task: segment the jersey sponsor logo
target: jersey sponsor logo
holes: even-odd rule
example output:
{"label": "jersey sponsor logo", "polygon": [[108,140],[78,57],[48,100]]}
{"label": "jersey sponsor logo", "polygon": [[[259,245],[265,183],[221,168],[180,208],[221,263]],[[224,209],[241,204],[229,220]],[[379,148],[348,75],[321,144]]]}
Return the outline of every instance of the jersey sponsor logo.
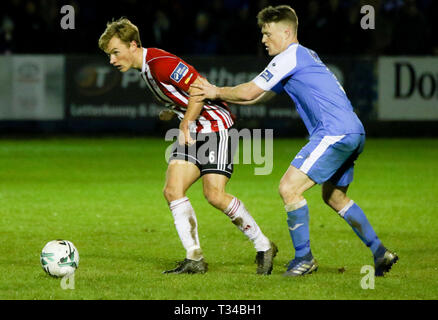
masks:
{"label": "jersey sponsor logo", "polygon": [[170,77],[172,79],[176,82],[179,82],[185,75],[188,71],[188,67],[184,64],[181,61],[173,71]]}
{"label": "jersey sponsor logo", "polygon": [[262,79],[263,78],[268,82],[273,76],[273,75],[270,71],[266,70],[261,74]]}

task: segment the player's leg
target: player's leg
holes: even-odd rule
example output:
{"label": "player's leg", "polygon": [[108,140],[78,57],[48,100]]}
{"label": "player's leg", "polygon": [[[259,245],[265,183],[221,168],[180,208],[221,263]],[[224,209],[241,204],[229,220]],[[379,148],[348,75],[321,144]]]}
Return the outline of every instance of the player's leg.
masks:
{"label": "player's leg", "polygon": [[169,204],[173,201],[178,200],[186,196],[186,193],[189,188],[200,176],[200,171],[198,167],[192,163],[184,160],[175,159],[170,161],[166,173],[166,178],[164,187],[163,192],[165,198]]}
{"label": "player's leg", "polygon": [[[355,233],[367,247],[369,247],[373,255],[375,264],[375,272],[376,276],[382,276],[384,273],[389,271],[393,264],[397,262],[398,256],[394,253],[386,249],[378,237],[362,209],[352,200],[347,195],[348,186],[336,186],[330,181],[326,181],[322,187],[322,193],[324,202],[334,210],[348,223]],[[344,181],[349,174],[348,170],[344,176]],[[349,170],[353,171],[353,166]]]}
{"label": "player's leg", "polygon": [[382,244],[361,208],[352,200],[347,195],[348,186],[335,186],[332,182],[328,181],[322,185],[322,194],[324,202],[339,214],[351,227],[356,234],[370,249],[375,256]]}
{"label": "player's leg", "polygon": [[397,255],[391,252],[385,248],[375,232],[362,209],[352,200],[347,195],[348,187],[353,180],[354,172],[354,162],[363,150],[365,142],[365,135],[348,135],[345,139],[341,140],[342,144],[338,148],[344,151],[349,149],[353,150],[335,173],[328,180],[323,183],[322,190],[323,200],[345,220],[350,226],[363,243],[369,247],[374,257],[375,267],[375,274],[380,277],[391,268],[391,267],[398,259]]}
{"label": "player's leg", "polygon": [[211,205],[225,213],[231,220],[234,225],[252,242],[257,252],[256,260],[258,264],[257,274],[270,274],[273,266],[273,260],[278,250],[275,245],[263,233],[253,217],[246,208],[241,200],[226,192],[226,185],[229,180],[227,176],[220,174],[206,174],[202,176],[204,194],[207,200]]}
{"label": "player's leg", "polygon": [[320,184],[328,180],[342,165],[357,146],[350,146],[350,137],[343,136],[335,136],[313,137],[300,151],[291,163],[291,165],[281,181],[279,191],[285,205],[288,217],[288,223],[291,236],[295,250],[295,258],[289,265],[286,275],[291,276],[301,275],[312,272],[312,268],[316,269],[317,265],[313,258],[310,248],[309,231],[309,212],[306,200],[302,196],[303,193],[317,183]]}
{"label": "player's leg", "polygon": [[227,193],[225,189],[226,185],[229,180],[226,176],[218,174],[206,174],[202,176],[204,196],[211,205],[225,213],[231,220],[254,244],[257,251],[267,251],[270,247],[270,242],[262,232],[256,222],[240,200],[233,196]]}
{"label": "player's leg", "polygon": [[209,203],[229,216],[231,220],[253,243],[257,251],[257,255],[256,260],[258,265],[257,274],[270,274],[272,270],[273,260],[278,250],[274,244],[270,242],[262,232],[256,222],[240,200],[226,192],[226,186],[233,172],[233,163],[236,141],[232,141],[232,137],[228,134],[228,130],[223,130],[219,132],[208,134],[207,143],[201,147],[209,146],[196,158],[200,159],[201,165],[201,173],[203,181],[204,194]]}
{"label": "player's leg", "polygon": [[203,259],[203,254],[200,245],[197,228],[197,221],[195,212],[189,200],[186,196],[186,192],[191,185],[199,178],[200,174],[199,168],[194,164],[184,160],[175,159],[170,161],[166,174],[166,180],[163,192],[174,218],[174,223],[179,236],[186,251],[186,259],[175,268],[176,269],[165,271],[165,273],[202,273],[207,270],[207,266]]}
{"label": "player's leg", "polygon": [[307,175],[292,165],[291,165],[281,179],[279,187],[279,192],[284,204],[287,215],[287,221],[290,235],[295,251],[295,258],[289,262],[288,269],[285,274],[287,276],[295,276],[307,274],[317,270],[318,266],[312,255],[310,247],[309,222],[309,210],[306,201],[303,196],[304,192],[314,186],[315,182],[310,179]]}

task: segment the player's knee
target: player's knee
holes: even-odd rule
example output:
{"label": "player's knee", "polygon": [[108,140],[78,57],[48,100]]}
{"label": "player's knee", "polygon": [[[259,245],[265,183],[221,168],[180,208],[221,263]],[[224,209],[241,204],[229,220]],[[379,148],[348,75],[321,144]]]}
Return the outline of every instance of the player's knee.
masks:
{"label": "player's knee", "polygon": [[285,182],[281,181],[279,185],[278,191],[280,195],[284,202],[285,203],[292,203],[296,202],[300,200],[301,196],[294,187]]}
{"label": "player's knee", "polygon": [[163,189],[163,194],[165,199],[169,202],[171,202],[172,196],[172,192],[170,188],[166,186]]}
{"label": "player's knee", "polygon": [[165,198],[169,203],[175,200],[177,200],[183,197],[184,196],[177,188],[167,185],[166,185],[163,190],[163,194]]}
{"label": "player's knee", "polygon": [[286,195],[287,191],[287,185],[281,181],[280,182],[280,183],[278,187],[278,190],[279,194],[282,198]]}

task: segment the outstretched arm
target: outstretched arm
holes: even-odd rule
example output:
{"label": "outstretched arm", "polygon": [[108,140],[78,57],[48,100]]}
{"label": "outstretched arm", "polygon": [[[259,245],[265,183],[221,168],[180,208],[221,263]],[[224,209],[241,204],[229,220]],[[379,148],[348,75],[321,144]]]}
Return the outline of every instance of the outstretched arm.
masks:
{"label": "outstretched arm", "polygon": [[245,105],[258,103],[272,97],[273,93],[265,91],[257,86],[253,81],[245,83],[232,87],[217,87],[211,84],[204,78],[199,78],[200,80],[196,83],[192,84],[191,88],[196,88],[197,91],[190,94],[195,97],[200,97],[203,99],[219,100],[223,100],[232,103]]}
{"label": "outstretched arm", "polygon": [[242,105],[251,105],[263,103],[271,99],[276,95],[275,92],[271,91],[264,91],[260,96],[255,99],[247,101],[240,101],[226,100],[230,103],[232,103]]}

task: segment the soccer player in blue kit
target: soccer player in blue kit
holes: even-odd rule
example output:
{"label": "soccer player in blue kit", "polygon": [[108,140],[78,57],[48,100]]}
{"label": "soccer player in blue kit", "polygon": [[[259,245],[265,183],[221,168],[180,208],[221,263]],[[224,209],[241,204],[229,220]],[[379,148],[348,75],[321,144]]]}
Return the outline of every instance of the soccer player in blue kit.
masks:
{"label": "soccer player in blue kit", "polygon": [[317,270],[318,265],[311,252],[309,233],[309,209],[303,193],[317,184],[322,184],[322,199],[347,222],[356,234],[371,251],[374,257],[375,275],[382,276],[397,262],[398,256],[386,248],[379,239],[361,208],[347,196],[347,190],[353,179],[354,162],[363,149],[365,141],[365,132],[362,123],[354,112],[346,93],[333,74],[324,64],[315,52],[299,44],[297,39],[298,19],[294,10],[290,6],[283,5],[274,7],[270,6],[260,11],[257,16],[259,26],[263,35],[262,40],[270,56],[275,56],[264,70],[252,81],[232,87],[216,87],[203,79],[202,84],[192,85],[201,90],[197,95],[211,100],[219,99],[238,104],[247,105],[253,104],[269,99],[274,95],[284,92],[292,99],[309,133],[309,141],[293,159],[290,166],[280,181],[279,190],[287,215],[287,221],[296,256],[289,262],[285,276],[299,276],[309,274]]}

